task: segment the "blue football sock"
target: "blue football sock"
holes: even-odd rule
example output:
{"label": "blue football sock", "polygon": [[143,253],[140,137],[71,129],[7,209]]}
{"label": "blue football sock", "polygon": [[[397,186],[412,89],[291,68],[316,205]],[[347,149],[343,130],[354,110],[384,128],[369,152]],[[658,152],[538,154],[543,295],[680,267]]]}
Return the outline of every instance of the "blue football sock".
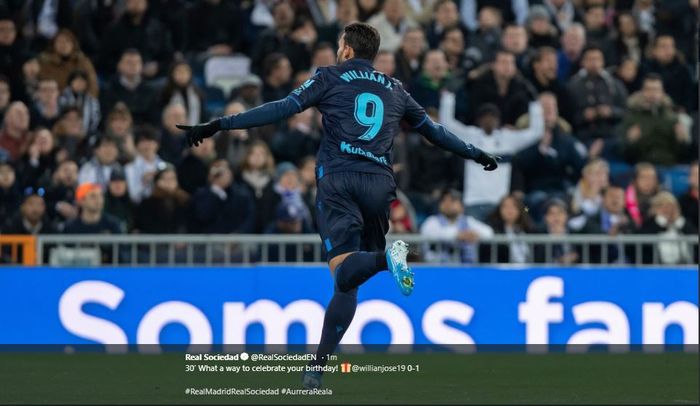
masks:
{"label": "blue football sock", "polygon": [[322,331],[321,339],[316,354],[318,358],[314,361],[310,362],[310,365],[318,365],[325,366],[328,360],[327,357],[335,351],[345,332],[353,319],[357,305],[357,288],[346,292],[340,292],[337,288],[326,310]]}
{"label": "blue football sock", "polygon": [[384,252],[368,252],[360,251],[352,254],[345,258],[343,262],[336,268],[335,275],[335,279],[338,290],[344,292],[358,287],[377,273],[388,268]]}

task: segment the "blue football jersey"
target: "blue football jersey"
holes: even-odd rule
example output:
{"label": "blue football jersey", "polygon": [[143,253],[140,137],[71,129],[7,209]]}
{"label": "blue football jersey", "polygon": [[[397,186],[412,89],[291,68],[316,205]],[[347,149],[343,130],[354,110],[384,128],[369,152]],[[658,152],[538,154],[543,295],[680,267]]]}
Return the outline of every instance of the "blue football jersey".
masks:
{"label": "blue football jersey", "polygon": [[420,127],[427,118],[425,111],[404,89],[399,81],[375,70],[369,60],[351,59],[339,65],[319,68],[314,76],[292,92],[290,96],[303,110],[316,105],[323,117],[324,134],[317,156],[317,166],[320,174],[347,171],[393,174],[391,156],[394,136],[399,132],[399,122],[404,118],[412,127]]}

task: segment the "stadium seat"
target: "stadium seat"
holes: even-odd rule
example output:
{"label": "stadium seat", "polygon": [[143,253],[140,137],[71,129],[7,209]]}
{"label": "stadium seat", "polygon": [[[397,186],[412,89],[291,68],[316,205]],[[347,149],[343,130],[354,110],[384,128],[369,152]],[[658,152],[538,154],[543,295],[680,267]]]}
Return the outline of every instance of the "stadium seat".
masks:
{"label": "stadium seat", "polygon": [[250,73],[250,69],[251,61],[249,57],[242,55],[235,55],[233,56],[219,56],[213,57],[207,60],[204,67],[204,75],[206,85],[220,88],[223,92],[225,97],[230,93],[231,89],[235,87],[243,77]]}

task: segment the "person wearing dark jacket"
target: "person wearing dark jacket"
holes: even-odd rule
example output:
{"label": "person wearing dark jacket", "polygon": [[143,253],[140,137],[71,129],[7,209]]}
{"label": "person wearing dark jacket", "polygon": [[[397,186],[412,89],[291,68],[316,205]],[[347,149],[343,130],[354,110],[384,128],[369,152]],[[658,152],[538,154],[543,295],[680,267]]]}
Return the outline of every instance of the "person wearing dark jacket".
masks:
{"label": "person wearing dark jacket", "polygon": [[693,82],[690,68],[683,58],[677,51],[674,38],[669,35],[659,35],[655,40],[652,52],[652,57],[644,67],[644,71],[656,73],[662,77],[664,88],[675,104],[684,110],[689,113],[697,109],[697,83]]}
{"label": "person wearing dark jacket", "polygon": [[269,148],[265,142],[257,141],[250,145],[244,158],[242,164],[239,174],[238,182],[248,190],[255,200],[255,222],[254,233],[262,233],[267,225],[274,216],[276,208],[280,201],[280,197],[275,190],[274,174],[275,168],[275,161]]}
{"label": "person wearing dark jacket", "polygon": [[128,231],[132,229],[134,213],[135,208],[129,196],[128,187],[124,170],[121,168],[117,168],[110,175],[110,179],[105,191],[105,203],[104,212],[113,216],[121,221],[125,226]]}
{"label": "person wearing dark jacket", "polygon": [[216,157],[214,149],[214,139],[205,139],[198,147],[194,147],[185,152],[185,157],[177,164],[178,183],[182,189],[191,195],[198,189],[207,185],[207,181],[209,170],[209,165],[213,162]]}
{"label": "person wearing dark jacket", "polygon": [[165,72],[170,63],[173,53],[171,34],[160,21],[147,13],[148,9],[148,0],[127,0],[125,6],[125,14],[107,31],[102,39],[101,46],[100,60],[101,71],[105,73],[112,73],[118,59],[128,48],[137,49],[143,57],[144,65],[144,76],[151,78]]}
{"label": "person wearing dark jacket", "polygon": [[178,186],[175,168],[171,165],[167,164],[156,173],[154,180],[154,189],[151,195],[140,203],[136,211],[134,227],[139,233],[154,234],[171,234],[182,233],[186,231],[187,211],[190,201],[190,195]]}
{"label": "person wearing dark jacket", "polygon": [[688,182],[689,186],[687,191],[679,198],[679,202],[683,216],[693,225],[700,228],[698,217],[699,213],[699,181],[698,170],[699,168],[697,160],[691,164],[689,173]]}
{"label": "person wearing dark jacket", "polygon": [[119,102],[123,102],[128,108],[136,124],[148,123],[156,125],[159,119],[158,112],[157,90],[150,84],[145,82],[143,75],[144,67],[141,55],[137,49],[127,49],[122,54],[118,66],[118,73],[106,85],[101,94],[101,111],[110,111]]}
{"label": "person wearing dark jacket", "polygon": [[[578,232],[582,234],[607,235],[613,236],[635,232],[635,226],[625,209],[625,193],[624,189],[618,186],[608,186],[603,192],[603,199],[601,208],[598,212],[587,216],[581,216],[579,220],[583,222]],[[592,263],[600,263],[607,258],[607,263],[615,263],[624,261],[624,252],[623,247],[617,244],[608,244],[606,258],[603,253],[604,249],[602,245],[595,244],[591,244],[589,250],[589,257],[587,262]],[[578,219],[572,219],[573,222]]]}
{"label": "person wearing dark jacket", "polygon": [[57,232],[56,228],[53,226],[46,215],[46,205],[44,198],[45,190],[42,188],[36,188],[30,187],[25,190],[23,200],[19,212],[14,215],[10,219],[2,229],[2,234],[28,235],[49,234],[53,234]]}
{"label": "person wearing dark jacket", "polygon": [[492,227],[496,235],[504,235],[512,239],[511,243],[503,244],[489,244],[487,243],[480,245],[480,256],[481,262],[509,263],[526,263],[532,260],[532,253],[530,247],[525,243],[515,241],[517,237],[534,231],[535,227],[530,218],[522,200],[517,194],[511,194],[502,198],[499,204],[487,219],[487,224]]}
{"label": "person wearing dark jacket", "polygon": [[68,221],[65,225],[63,232],[66,234],[124,234],[124,225],[115,217],[104,212],[104,194],[100,185],[95,183],[83,183],[76,189],[76,201],[80,208],[80,213],[78,217]]}
{"label": "person wearing dark jacket", "polygon": [[498,50],[491,68],[480,74],[476,74],[468,84],[469,88],[470,102],[473,107],[468,123],[474,123],[476,110],[483,104],[488,103],[496,104],[502,114],[504,124],[514,124],[518,117],[528,112],[528,103],[533,100],[535,93],[533,86],[518,73],[515,62],[515,56],[508,51]]}
{"label": "person wearing dark jacket", "polygon": [[209,185],[201,188],[193,195],[190,211],[188,231],[194,233],[213,234],[250,233],[254,231],[255,211],[254,200],[247,190],[238,185],[233,184],[233,174],[226,160],[218,160],[211,165],[209,173]]}
{"label": "person wearing dark jacket", "polygon": [[264,61],[268,55],[274,52],[279,52],[285,55],[291,63],[295,72],[300,70],[307,69],[311,58],[310,51],[304,43],[297,41],[293,31],[296,17],[294,8],[289,0],[275,2],[271,11],[274,21],[274,26],[261,32],[253,49],[252,58],[252,68],[255,73],[260,74],[264,69]]}
{"label": "person wearing dark jacket", "polygon": [[20,204],[20,187],[17,181],[14,167],[9,163],[0,161],[0,219],[8,219],[15,213]]}
{"label": "person wearing dark jacket", "polygon": [[572,244],[557,242],[558,238],[571,234],[571,232],[567,224],[569,219],[568,206],[563,200],[556,198],[549,200],[545,205],[544,214],[544,225],[540,228],[536,230],[536,233],[550,235],[555,241],[549,244],[534,244],[533,253],[535,263],[550,263],[564,265],[569,265],[579,262],[580,258],[580,247]]}
{"label": "person wearing dark jacket", "polygon": [[532,56],[531,61],[531,74],[529,79],[536,91],[540,94],[544,92],[550,92],[555,95],[560,111],[560,116],[570,123],[573,123],[573,100],[568,89],[558,81],[557,77],[558,63],[556,50],[551,47],[541,47],[536,50]]}
{"label": "person wearing dark jacket", "polygon": [[211,55],[226,55],[241,51],[243,36],[244,22],[238,6],[233,2],[217,0],[197,1],[187,12],[188,21],[185,48],[187,52],[199,54],[205,52]]}

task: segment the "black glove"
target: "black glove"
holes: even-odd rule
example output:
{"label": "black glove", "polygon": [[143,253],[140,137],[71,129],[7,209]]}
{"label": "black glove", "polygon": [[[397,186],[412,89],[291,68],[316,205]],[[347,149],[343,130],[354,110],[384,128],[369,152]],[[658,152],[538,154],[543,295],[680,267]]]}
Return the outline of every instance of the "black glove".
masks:
{"label": "black glove", "polygon": [[190,147],[195,146],[195,147],[202,143],[203,139],[211,137],[219,131],[221,130],[220,120],[217,119],[207,123],[199,124],[193,126],[185,125],[176,125],[177,128],[186,131],[187,142]]}
{"label": "black glove", "polygon": [[478,157],[473,160],[482,165],[485,171],[491,171],[495,170],[498,166],[498,161],[500,161],[501,157],[488,153],[482,150],[481,153]]}

